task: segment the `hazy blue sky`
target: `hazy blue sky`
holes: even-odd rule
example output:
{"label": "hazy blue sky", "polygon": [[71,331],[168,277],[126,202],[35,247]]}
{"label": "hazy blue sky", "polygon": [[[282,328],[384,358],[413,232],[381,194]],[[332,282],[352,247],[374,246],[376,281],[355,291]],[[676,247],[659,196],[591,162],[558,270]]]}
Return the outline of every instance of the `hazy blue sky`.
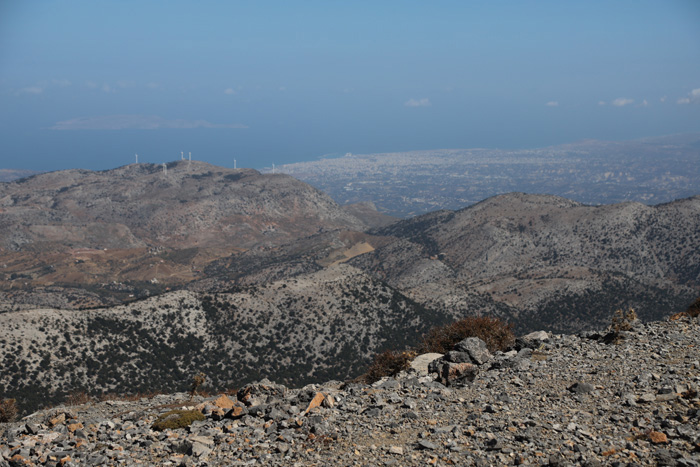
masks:
{"label": "hazy blue sky", "polygon": [[543,146],[589,138],[619,140],[700,130],[700,0],[610,1],[330,1],[50,1],[6,0],[0,1],[0,167],[46,170],[73,168],[106,169],[130,163],[136,151],[144,163],[179,159],[181,151],[215,164],[260,167],[345,152],[361,153],[418,149],[486,147],[519,148]]}

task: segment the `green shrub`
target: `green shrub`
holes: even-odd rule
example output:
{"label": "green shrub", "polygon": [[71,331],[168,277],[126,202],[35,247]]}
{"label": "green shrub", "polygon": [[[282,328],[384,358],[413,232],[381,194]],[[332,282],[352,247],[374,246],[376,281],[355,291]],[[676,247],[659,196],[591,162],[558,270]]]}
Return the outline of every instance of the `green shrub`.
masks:
{"label": "green shrub", "polygon": [[386,376],[393,376],[404,370],[408,369],[411,361],[415,358],[416,353],[412,351],[394,351],[388,350],[378,354],[376,354],[367,372],[357,379],[367,384],[371,384]]}
{"label": "green shrub", "polygon": [[197,410],[172,410],[159,416],[153,424],[151,428],[157,431],[162,431],[166,429],[175,429],[188,427],[192,422],[205,420],[205,416]]}
{"label": "green shrub", "polygon": [[452,350],[457,343],[469,337],[477,337],[484,341],[488,349],[492,352],[499,350],[505,351],[515,343],[515,336],[512,330],[512,325],[504,322],[497,318],[487,317],[469,317],[453,323],[432,328],[424,335],[423,340],[419,349],[421,353],[445,353]]}

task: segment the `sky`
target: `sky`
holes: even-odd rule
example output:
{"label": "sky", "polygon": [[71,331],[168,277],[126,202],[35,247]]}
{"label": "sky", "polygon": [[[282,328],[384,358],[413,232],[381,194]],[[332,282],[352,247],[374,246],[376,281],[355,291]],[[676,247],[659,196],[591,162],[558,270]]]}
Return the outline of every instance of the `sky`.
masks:
{"label": "sky", "polygon": [[700,131],[700,0],[470,1],[209,1],[1,0],[0,9],[0,168],[51,170],[74,168],[104,170],[138,161],[160,163],[189,157],[219,165],[258,168],[334,155],[446,148],[534,148],[588,139],[621,140]]}

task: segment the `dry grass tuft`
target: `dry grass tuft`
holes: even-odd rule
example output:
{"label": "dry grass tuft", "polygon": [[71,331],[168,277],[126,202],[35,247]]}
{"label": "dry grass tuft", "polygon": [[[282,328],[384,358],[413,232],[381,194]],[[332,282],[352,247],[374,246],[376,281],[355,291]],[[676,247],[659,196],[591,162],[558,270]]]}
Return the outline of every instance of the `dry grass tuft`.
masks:
{"label": "dry grass tuft", "polygon": [[153,424],[151,428],[157,431],[162,431],[166,429],[171,429],[186,428],[190,426],[192,422],[205,420],[206,418],[202,413],[196,410],[172,410],[159,416]]}

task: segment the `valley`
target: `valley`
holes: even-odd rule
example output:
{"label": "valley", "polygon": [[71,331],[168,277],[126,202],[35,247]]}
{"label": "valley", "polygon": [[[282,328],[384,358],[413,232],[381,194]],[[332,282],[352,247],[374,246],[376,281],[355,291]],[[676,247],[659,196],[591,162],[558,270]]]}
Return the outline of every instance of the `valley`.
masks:
{"label": "valley", "polygon": [[281,165],[277,170],[291,175],[324,191],[341,204],[371,201],[376,204],[378,210],[399,217],[409,217],[443,209],[460,209],[496,195],[512,192],[548,193],[592,205],[610,204],[628,201],[656,204],[696,195],[700,177],[700,137],[698,133],[620,142],[590,140],[542,148],[513,150],[499,149],[447,149],[371,154],[347,154],[341,157],[329,157],[318,160]]}

